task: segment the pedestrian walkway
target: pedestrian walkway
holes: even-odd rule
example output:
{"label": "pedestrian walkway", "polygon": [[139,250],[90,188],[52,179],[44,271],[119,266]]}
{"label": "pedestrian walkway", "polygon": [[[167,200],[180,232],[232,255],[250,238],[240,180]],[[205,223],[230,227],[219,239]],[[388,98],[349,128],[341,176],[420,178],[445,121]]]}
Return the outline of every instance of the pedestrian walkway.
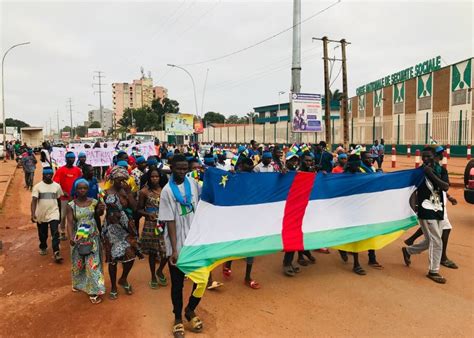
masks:
{"label": "pedestrian walkway", "polygon": [[0,208],[2,208],[4,204],[7,194],[8,188],[15,173],[15,172],[17,165],[15,161],[11,160],[10,160],[6,162],[0,162]]}

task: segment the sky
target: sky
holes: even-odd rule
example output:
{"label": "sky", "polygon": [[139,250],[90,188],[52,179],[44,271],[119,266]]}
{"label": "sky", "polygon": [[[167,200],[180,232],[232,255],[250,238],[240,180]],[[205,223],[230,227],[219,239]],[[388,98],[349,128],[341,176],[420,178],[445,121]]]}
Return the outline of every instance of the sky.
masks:
{"label": "sky", "polygon": [[[196,113],[191,79],[184,71],[166,66],[172,64],[183,65],[195,79],[198,112],[216,111],[228,115],[245,115],[255,107],[278,103],[280,90],[285,92],[279,99],[287,103],[291,80],[292,32],[286,32],[255,47],[216,61],[201,63],[242,49],[292,26],[293,1],[205,1],[187,0],[140,2],[94,1],[8,2],[1,0],[1,52],[5,52],[11,45],[27,41],[32,44],[13,49],[5,59],[5,116],[23,120],[33,126],[44,126],[52,120],[52,128],[56,129],[58,111],[61,128],[70,124],[67,100],[72,99],[74,126],[87,119],[87,111],[99,105],[99,95],[94,93],[94,71],[104,71],[103,107],[112,108],[112,82],[129,82],[140,77],[140,67],[151,74],[155,84],[168,88],[169,97],[178,101],[182,112]],[[301,93],[324,93],[322,42],[311,39],[325,35],[334,40],[345,39],[351,43],[347,48],[347,64],[349,96],[353,96],[357,87],[439,55],[445,66],[474,56],[473,22],[474,8],[472,1],[342,1],[301,25],[302,72],[301,77]],[[338,1],[302,1],[302,21]],[[332,62],[331,89],[342,89],[341,62]],[[341,58],[340,49],[335,44],[329,44],[329,57]]]}

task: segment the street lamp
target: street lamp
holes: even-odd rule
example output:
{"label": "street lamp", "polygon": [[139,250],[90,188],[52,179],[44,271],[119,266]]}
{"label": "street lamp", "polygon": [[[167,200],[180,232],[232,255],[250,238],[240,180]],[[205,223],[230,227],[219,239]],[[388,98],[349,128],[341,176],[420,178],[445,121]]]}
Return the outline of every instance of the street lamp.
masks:
{"label": "street lamp", "polygon": [[195,82],[191,73],[184,68],[180,66],[172,64],[167,64],[167,66],[181,69],[182,70],[188,74],[191,79],[193,87],[194,93],[195,106],[196,114],[199,118],[198,106],[197,101],[196,91]]}
{"label": "street lamp", "polygon": [[[16,47],[24,45],[30,44],[30,42],[23,42],[25,43],[16,44],[10,47],[4,54],[2,60],[2,67],[1,65],[2,71],[1,69],[2,77],[2,106],[3,126],[3,144],[5,150],[6,148],[6,130],[5,105],[5,101],[4,96],[5,98],[4,89],[4,62],[5,58],[9,51]],[[4,157],[4,162],[6,162],[6,157]]]}

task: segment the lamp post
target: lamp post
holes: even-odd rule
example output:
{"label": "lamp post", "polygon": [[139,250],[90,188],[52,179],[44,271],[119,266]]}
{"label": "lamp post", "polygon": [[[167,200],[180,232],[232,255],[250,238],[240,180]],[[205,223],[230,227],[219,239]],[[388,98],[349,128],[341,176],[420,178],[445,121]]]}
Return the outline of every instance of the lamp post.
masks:
{"label": "lamp post", "polygon": [[[23,42],[25,43],[16,44],[10,47],[4,54],[2,60],[2,67],[1,65],[2,71],[1,69],[2,77],[2,107],[3,127],[3,143],[4,151],[6,151],[6,124],[5,103],[4,82],[4,61],[6,56],[9,52],[11,50],[16,47],[24,45],[30,44],[30,42]],[[6,162],[6,155],[4,158],[4,162]]]}
{"label": "lamp post", "polygon": [[167,66],[181,69],[182,70],[188,74],[188,75],[191,79],[193,87],[194,95],[195,106],[196,114],[199,117],[198,107],[197,100],[195,83],[194,79],[190,72],[184,68],[180,66],[172,64],[167,64]]}

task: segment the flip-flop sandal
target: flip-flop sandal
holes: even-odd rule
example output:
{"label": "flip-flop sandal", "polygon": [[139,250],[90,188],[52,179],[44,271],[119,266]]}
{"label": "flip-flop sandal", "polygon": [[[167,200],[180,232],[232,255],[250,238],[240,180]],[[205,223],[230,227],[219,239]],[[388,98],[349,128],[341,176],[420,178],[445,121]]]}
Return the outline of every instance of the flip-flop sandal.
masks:
{"label": "flip-flop sandal", "polygon": [[224,285],[222,282],[214,281],[206,288],[209,290],[215,289],[220,287]]}
{"label": "flip-flop sandal", "polygon": [[224,266],[223,267],[223,274],[226,278],[230,278],[232,273],[232,270],[231,269]]}
{"label": "flip-flop sandal", "polygon": [[314,256],[310,255],[311,256],[307,257],[309,261],[310,264],[315,264],[316,262],[316,258]]}
{"label": "flip-flop sandal", "polygon": [[440,264],[448,268],[454,269],[458,269],[458,266],[452,261],[448,259],[444,261],[440,261],[442,262]]}
{"label": "flip-flop sandal", "polygon": [[47,255],[47,250],[46,249],[44,250],[40,250],[39,253],[42,257],[43,256]]}
{"label": "flip-flop sandal", "polygon": [[358,267],[353,268],[353,272],[359,275],[366,275],[366,271],[360,266],[356,266]]}
{"label": "flip-flop sandal", "polygon": [[427,274],[426,276],[430,279],[437,283],[441,284],[445,284],[447,280],[442,276],[439,274]]}
{"label": "flip-flop sandal", "polygon": [[295,266],[291,265],[292,268],[295,273],[299,273],[301,271],[300,268]]}
{"label": "flip-flop sandal", "polygon": [[165,276],[161,277],[158,275],[157,274],[158,280],[158,284],[161,286],[167,286],[168,284],[167,278]]}
{"label": "flip-flop sandal", "polygon": [[102,302],[102,298],[98,295],[94,296],[89,296],[89,299],[92,304],[100,304]]}
{"label": "flip-flop sandal", "polygon": [[200,318],[196,315],[195,315],[194,311],[190,311],[192,312],[185,312],[185,316],[191,325],[191,331],[196,332],[194,333],[199,333],[202,331],[203,327],[203,323]]}
{"label": "flip-flop sandal", "polygon": [[157,289],[158,287],[158,282],[156,281],[150,281],[149,284],[150,288],[153,289]]}
{"label": "flip-flop sandal", "polygon": [[373,268],[375,269],[382,270],[385,268],[380,264],[377,262],[373,263],[369,263],[368,265]]}
{"label": "flip-flop sandal", "polygon": [[133,293],[132,285],[129,284],[125,285],[119,284],[125,291],[127,295],[132,295]]}
{"label": "flip-flop sandal", "polygon": [[118,297],[118,292],[112,292],[112,290],[109,294],[109,299],[112,300],[116,300]]}
{"label": "flip-flop sandal", "polygon": [[76,292],[76,293],[80,291],[81,290],[75,289],[77,288],[72,287],[72,292]]}
{"label": "flip-flop sandal", "polygon": [[294,272],[292,267],[290,266],[284,266],[283,269],[283,271],[286,276],[293,277],[295,276],[295,272]]}
{"label": "flip-flop sandal", "polygon": [[172,331],[174,337],[177,338],[181,338],[185,336],[185,334],[184,325],[181,323],[174,325]]}
{"label": "flip-flop sandal", "polygon": [[307,266],[309,265],[308,261],[307,261],[304,259],[298,259],[298,261],[297,261],[299,265],[303,266]]}
{"label": "flip-flop sandal", "polygon": [[260,289],[260,284],[254,280],[248,280],[250,281],[245,281],[245,284],[251,288],[254,289]]}

